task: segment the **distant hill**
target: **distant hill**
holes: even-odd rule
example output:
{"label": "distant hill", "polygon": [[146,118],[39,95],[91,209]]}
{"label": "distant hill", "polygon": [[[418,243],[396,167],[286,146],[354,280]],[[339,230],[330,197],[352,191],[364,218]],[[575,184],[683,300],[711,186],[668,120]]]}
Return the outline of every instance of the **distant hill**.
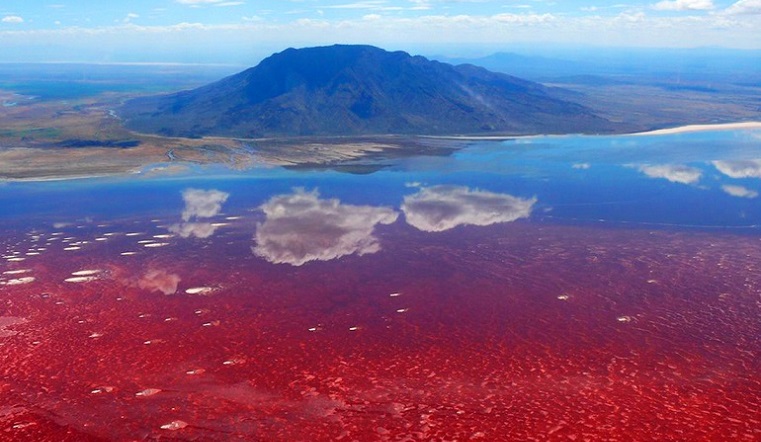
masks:
{"label": "distant hill", "polygon": [[588,74],[588,66],[580,62],[537,56],[530,56],[507,52],[500,52],[478,58],[452,58],[444,56],[432,56],[437,60],[455,65],[466,64],[471,64],[482,67],[495,72],[505,73],[534,81],[544,81],[581,73]]}
{"label": "distant hill", "polygon": [[255,137],[327,135],[412,134],[451,135],[460,134],[483,134],[592,133],[616,131],[617,126],[594,114],[590,109],[566,99],[567,93],[508,75],[495,73],[472,65],[455,66],[400,52],[389,52],[372,46],[336,45],[303,49],[289,49],[266,58],[257,66],[197,89],[165,95],[138,98],[127,102],[117,111],[131,130],[172,136],[207,136]]}
{"label": "distant hill", "polygon": [[567,47],[541,51],[532,50],[532,55],[510,52],[499,52],[479,58],[457,58],[442,56],[431,57],[437,60],[452,64],[468,63],[494,71],[506,73],[534,81],[547,82],[587,80],[604,78],[622,83],[649,84],[655,81],[668,81],[676,79],[686,81],[757,82],[761,64],[761,51],[709,48],[601,48]]}

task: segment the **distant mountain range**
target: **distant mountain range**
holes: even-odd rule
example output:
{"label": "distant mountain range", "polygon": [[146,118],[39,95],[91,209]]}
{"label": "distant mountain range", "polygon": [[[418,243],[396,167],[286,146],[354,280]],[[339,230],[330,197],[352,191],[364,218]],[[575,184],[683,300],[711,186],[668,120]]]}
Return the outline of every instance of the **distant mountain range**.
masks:
{"label": "distant mountain range", "polygon": [[597,115],[590,109],[572,101],[572,93],[467,64],[454,66],[401,52],[389,52],[372,46],[337,45],[302,49],[289,49],[266,58],[257,66],[197,89],[165,95],[136,98],[125,103],[118,111],[129,129],[169,136],[197,137],[201,136],[258,137],[336,135],[413,134],[443,135],[474,134],[598,133],[618,131],[620,127]]}
{"label": "distant mountain range", "polygon": [[450,57],[438,55],[431,58],[454,65],[466,63],[480,66],[493,71],[506,73],[534,81],[549,82],[564,81],[568,79],[601,78],[626,84],[639,83],[649,84],[655,81],[666,81],[677,78],[687,81],[735,81],[758,82],[761,63],[761,50],[744,50],[701,48],[557,48],[552,51],[530,51],[532,55],[510,52],[499,52],[476,58]]}

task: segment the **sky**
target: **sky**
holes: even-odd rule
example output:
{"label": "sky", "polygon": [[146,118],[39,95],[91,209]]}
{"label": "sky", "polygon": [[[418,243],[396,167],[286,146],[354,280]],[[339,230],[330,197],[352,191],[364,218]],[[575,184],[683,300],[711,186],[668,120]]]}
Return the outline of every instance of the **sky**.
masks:
{"label": "sky", "polygon": [[0,61],[46,61],[242,63],[288,47],[299,47],[338,43],[362,43],[415,52],[435,52],[453,56],[462,56],[516,46],[585,45],[619,47],[721,47],[743,49],[761,49],[761,0],[664,0],[609,2],[597,0],[359,0],[136,0],[124,1],[76,0],[1,0],[0,5]]}

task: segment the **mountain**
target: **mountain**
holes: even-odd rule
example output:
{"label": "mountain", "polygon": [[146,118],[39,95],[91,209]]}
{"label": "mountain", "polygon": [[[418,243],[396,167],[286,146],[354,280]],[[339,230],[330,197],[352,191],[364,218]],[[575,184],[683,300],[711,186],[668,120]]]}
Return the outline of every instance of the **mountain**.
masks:
{"label": "mountain", "polygon": [[258,137],[324,135],[421,134],[439,135],[500,133],[509,134],[608,132],[617,129],[614,124],[594,114],[590,109],[563,98],[566,93],[539,84],[469,65],[454,66],[401,52],[389,52],[372,46],[336,45],[303,49],[289,49],[266,58],[259,65],[200,88],[166,95],[136,98],[125,103],[118,111],[129,129],[170,136],[205,136]]}

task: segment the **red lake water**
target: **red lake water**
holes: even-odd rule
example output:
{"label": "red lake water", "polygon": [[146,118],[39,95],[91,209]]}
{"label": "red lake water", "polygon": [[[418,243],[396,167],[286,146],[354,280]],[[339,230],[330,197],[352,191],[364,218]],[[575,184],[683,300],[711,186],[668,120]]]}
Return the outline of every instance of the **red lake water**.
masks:
{"label": "red lake water", "polygon": [[[285,177],[174,179],[135,183],[9,184],[0,188],[4,202],[0,250],[0,441],[272,440],[293,441],[449,440],[626,441],[761,440],[761,245],[757,200],[724,194],[719,187],[732,180],[749,189],[758,187],[753,177],[733,178],[724,165],[689,163],[702,174],[701,186],[650,176],[632,166],[596,165],[560,170],[552,158],[541,159],[550,168],[538,174],[531,150],[498,161],[524,168],[510,173],[465,172],[469,167],[443,173],[402,170],[352,177],[336,173],[285,173]],[[460,165],[486,154],[480,152],[450,160]]]}

